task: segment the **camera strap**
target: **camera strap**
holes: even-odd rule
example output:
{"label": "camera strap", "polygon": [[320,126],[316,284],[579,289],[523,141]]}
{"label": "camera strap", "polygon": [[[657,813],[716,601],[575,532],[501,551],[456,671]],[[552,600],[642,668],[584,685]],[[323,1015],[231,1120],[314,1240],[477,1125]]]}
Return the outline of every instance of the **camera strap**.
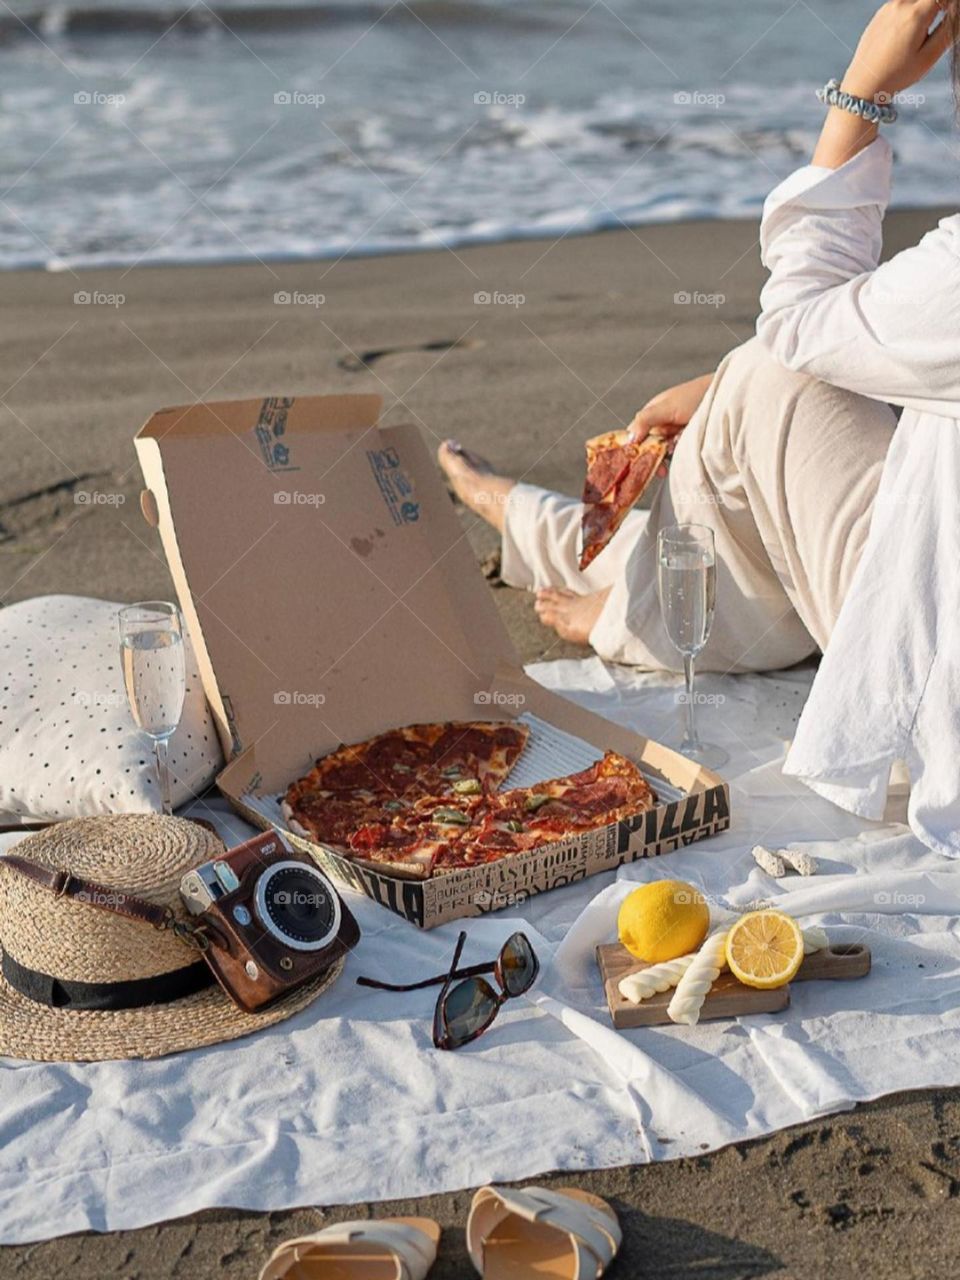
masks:
{"label": "camera strap", "polygon": [[168,910],[135,895],[76,876],[65,870],[45,867],[15,854],[7,854],[0,859],[0,863],[11,868],[60,897],[67,897],[159,929],[169,928]]}
{"label": "camera strap", "polygon": [[8,866],[60,897],[66,897],[85,904],[161,930],[170,930],[184,943],[201,952],[207,952],[209,941],[205,925],[196,925],[177,916],[170,907],[164,907],[120,889],[108,887],[75,875],[65,870],[45,867],[13,853],[0,857],[0,866]]}

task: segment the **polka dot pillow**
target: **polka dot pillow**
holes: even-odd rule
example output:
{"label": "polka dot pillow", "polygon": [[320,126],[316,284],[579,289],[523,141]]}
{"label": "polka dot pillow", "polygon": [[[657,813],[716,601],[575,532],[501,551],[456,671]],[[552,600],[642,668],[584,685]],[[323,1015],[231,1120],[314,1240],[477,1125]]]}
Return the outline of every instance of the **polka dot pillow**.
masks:
{"label": "polka dot pillow", "polygon": [[[160,811],[161,803],[152,741],[135,726],[129,709],[120,666],[117,614],[120,604],[64,595],[37,598],[0,609],[0,814],[22,820],[52,821],[93,814]],[[223,763],[216,731],[206,702],[192,649],[185,635],[186,693],[180,725],[168,744],[173,806],[182,805],[208,786]]]}

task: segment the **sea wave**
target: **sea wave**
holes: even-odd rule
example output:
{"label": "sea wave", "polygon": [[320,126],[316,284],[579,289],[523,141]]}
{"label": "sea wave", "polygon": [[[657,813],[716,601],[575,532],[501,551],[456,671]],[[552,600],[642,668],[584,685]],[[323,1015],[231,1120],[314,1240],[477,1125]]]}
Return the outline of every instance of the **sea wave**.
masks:
{"label": "sea wave", "polygon": [[33,38],[88,37],[158,34],[175,29],[179,36],[201,35],[223,25],[239,33],[254,32],[265,34],[301,29],[319,29],[343,26],[407,26],[426,23],[432,28],[483,26],[485,31],[500,25],[506,30],[531,31],[565,25],[560,14],[544,10],[519,9],[464,0],[360,0],[316,4],[310,0],[299,3],[267,3],[238,1],[234,3],[196,3],[181,5],[126,4],[122,3],[74,7],[57,4],[17,11],[4,5],[0,14],[0,44]]}
{"label": "sea wave", "polygon": [[[278,8],[258,0],[197,0],[192,9],[165,8],[160,0],[83,0],[61,9],[48,0],[8,0],[0,9],[10,23],[11,5],[66,34],[0,48],[3,110],[0,119],[0,267],[63,267],[329,258],[556,236],[684,219],[756,217],[771,187],[810,157],[822,118],[809,78],[822,68],[821,29],[793,8],[765,46],[765,0],[741,0],[753,26],[728,39],[715,6],[692,0],[701,24],[713,23],[710,36],[678,53],[669,46],[668,0],[608,0],[585,16],[580,2],[525,0],[282,0]],[[922,102],[907,103],[890,137],[897,155],[895,201],[913,206],[958,204],[958,151],[946,68],[921,84]],[[653,54],[628,36],[623,19],[657,44]],[[533,38],[518,29],[531,22],[558,26]],[[295,24],[327,22],[331,30],[304,34]],[[759,41],[756,59],[739,58],[749,40]],[[189,38],[166,29],[179,13]],[[110,38],[76,39],[84,25]],[[133,42],[122,33],[137,26],[148,33]],[[249,37],[242,23],[257,25],[264,38]],[[189,37],[195,29],[212,32],[206,41]]]}
{"label": "sea wave", "polygon": [[[122,250],[113,241],[75,252],[45,253],[34,250],[0,251],[0,270],[35,269],[58,272],[100,268],[268,263],[276,264],[460,249],[509,241],[546,241],[645,225],[692,221],[706,222],[759,217],[763,196],[746,196],[739,204],[721,206],[707,192],[698,196],[678,189],[655,196],[644,206],[599,210],[586,203],[545,214],[525,224],[508,219],[479,221],[474,225],[424,227],[406,235],[366,235],[354,240],[348,235],[334,233],[325,238],[291,234],[284,243],[251,238],[242,243],[221,233],[218,239],[195,243],[159,244]],[[937,191],[911,192],[892,203],[892,208],[943,208],[943,199]]]}

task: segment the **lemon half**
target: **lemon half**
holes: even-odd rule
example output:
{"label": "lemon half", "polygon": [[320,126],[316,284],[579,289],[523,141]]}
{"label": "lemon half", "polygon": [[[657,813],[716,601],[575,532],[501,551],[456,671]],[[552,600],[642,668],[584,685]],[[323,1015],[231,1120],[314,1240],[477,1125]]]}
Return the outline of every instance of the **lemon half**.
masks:
{"label": "lemon half", "polygon": [[729,969],[740,982],[753,988],[772,989],[785,985],[793,978],[799,968],[804,956],[802,932],[794,920],[781,911],[770,909],[751,912],[741,917],[729,930],[726,942],[726,956]]}

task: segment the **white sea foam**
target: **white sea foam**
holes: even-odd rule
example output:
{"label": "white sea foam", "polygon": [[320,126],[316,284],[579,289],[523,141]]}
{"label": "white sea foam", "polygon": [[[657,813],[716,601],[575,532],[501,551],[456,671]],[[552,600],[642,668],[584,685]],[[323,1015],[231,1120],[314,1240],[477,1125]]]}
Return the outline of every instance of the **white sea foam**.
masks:
{"label": "white sea foam", "polygon": [[[16,1],[16,12],[45,32],[57,59],[28,37],[0,44],[5,111],[0,116],[0,185],[9,211],[0,212],[0,266],[63,266],[325,257],[578,233],[598,228],[693,218],[756,217],[770,187],[810,156],[822,114],[811,89],[836,69],[864,17],[856,0],[835,0],[829,16],[838,44],[804,6],[793,8],[771,32],[765,0],[741,0],[735,25],[714,5],[694,0],[680,24],[667,0],[613,0],[586,15],[573,1],[489,0],[468,4],[418,0],[415,20],[364,0],[300,5],[233,0],[212,42],[185,18],[154,47],[147,26],[172,11],[155,0],[109,0],[93,9]],[[898,157],[895,205],[958,205],[960,157],[945,69],[921,84],[925,102],[906,106],[891,133]],[[304,105],[275,102],[280,89]],[[92,103],[76,102],[77,92],[98,95]]]}

